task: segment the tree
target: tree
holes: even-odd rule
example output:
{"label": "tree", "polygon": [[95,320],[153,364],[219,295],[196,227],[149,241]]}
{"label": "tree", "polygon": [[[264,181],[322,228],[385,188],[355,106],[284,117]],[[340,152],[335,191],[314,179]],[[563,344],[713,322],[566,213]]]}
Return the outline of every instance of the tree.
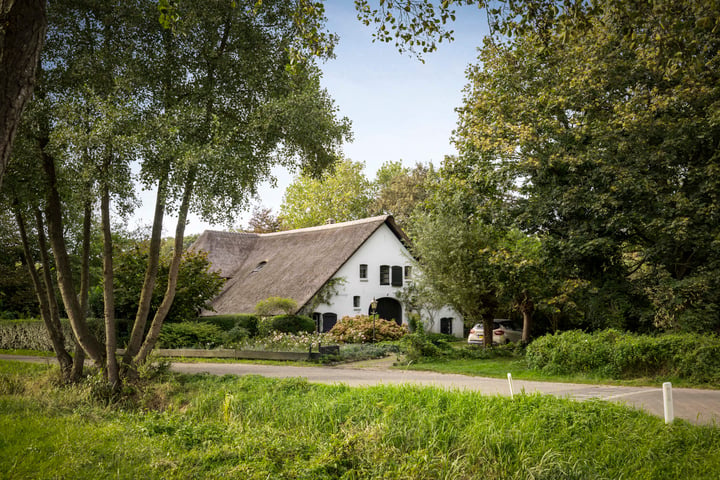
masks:
{"label": "tree", "polygon": [[[480,56],[480,65],[472,70],[456,137],[460,155],[477,157],[480,168],[491,168],[513,180],[517,196],[517,217],[529,231],[547,234],[547,250],[566,266],[566,277],[588,280],[602,303],[615,309],[600,314],[623,318],[626,326],[636,326],[653,318],[658,326],[673,328],[716,328],[720,325],[717,277],[720,204],[713,192],[718,192],[718,142],[717,107],[720,97],[718,20],[720,12],[715,2],[631,3],[610,0],[547,11],[545,28],[523,32],[505,43],[486,41]],[[635,305],[653,305],[641,312]]]}
{"label": "tree", "polygon": [[435,184],[430,198],[422,209],[416,212],[410,232],[413,255],[420,260],[424,282],[448,304],[463,315],[466,327],[482,321],[486,332],[491,332],[493,328],[493,319],[499,306],[498,299],[497,271],[491,266],[490,258],[502,232],[494,223],[496,199],[494,188],[483,188],[445,170]]}
{"label": "tree", "polygon": [[290,229],[301,228],[325,224],[329,220],[341,222],[368,217],[374,191],[371,183],[363,173],[364,163],[344,160],[337,164],[333,170],[318,178],[307,175],[297,177],[291,185],[287,188],[280,211],[284,229]]}
{"label": "tree", "polygon": [[259,206],[253,208],[252,215],[248,222],[248,231],[255,233],[270,233],[280,231],[282,223],[281,219],[272,214],[272,209]]}
{"label": "tree", "polygon": [[398,224],[404,228],[408,226],[414,210],[428,198],[428,190],[427,185],[435,174],[432,164],[426,165],[417,163],[414,168],[398,168],[392,163],[387,163],[377,172],[376,187],[376,194],[372,208],[374,212],[392,215]]}
{"label": "tree", "polygon": [[[20,318],[39,317],[39,311],[37,301],[34,297],[33,286],[29,277],[21,243],[15,234],[16,229],[15,222],[11,210],[7,209],[0,214],[0,318]],[[32,257],[37,258],[36,252]]]}
{"label": "tree", "polygon": [[26,103],[31,97],[35,83],[35,74],[44,40],[47,24],[45,0],[0,0],[0,187],[2,187],[4,175],[10,160],[11,149],[21,118]]}
{"label": "tree", "polygon": [[[109,382],[117,388],[121,371],[110,363],[116,358],[112,335],[114,331],[111,200],[117,210],[128,197],[126,163],[119,130],[136,131],[134,120],[143,115],[142,135],[135,136],[143,184],[157,186],[157,201],[145,272],[132,334],[123,361],[123,371],[129,375],[147,359],[176,295],[183,255],[184,231],[187,213],[192,210],[211,220],[230,216],[245,204],[276,163],[317,173],[334,161],[339,143],[348,136],[348,122],[335,119],[332,101],[319,85],[317,70],[311,60],[323,35],[304,41],[308,28],[315,32],[323,10],[295,10],[303,6],[278,0],[247,7],[221,1],[208,3],[180,2],[174,4],[185,15],[171,32],[156,23],[154,2],[53,3],[43,79],[48,100],[36,124],[35,146],[45,180],[42,200],[60,291],[78,344],[96,363],[106,366]],[[104,346],[88,329],[86,318],[89,285],[88,248],[84,248],[79,287],[69,253],[66,225],[75,213],[71,205],[83,206],[83,246],[89,245],[92,209],[99,204],[102,213],[106,339]],[[160,267],[161,235],[164,213],[175,208],[179,217],[165,291],[147,326]],[[90,82],[77,82],[96,71]],[[128,51],[131,55],[123,61],[118,60]]]}
{"label": "tree", "polygon": [[[209,272],[211,265],[205,253],[185,250],[178,272],[177,290],[173,304],[166,318],[166,322],[179,322],[191,320],[197,317],[201,310],[210,308],[209,301],[219,294],[225,281],[217,272]],[[115,269],[114,273],[115,315],[121,319],[133,319],[136,313],[148,258],[148,242],[144,240],[122,251],[114,253],[113,257]],[[151,313],[158,309],[167,285],[168,273],[173,252],[170,248],[161,258],[158,279],[151,304]],[[99,285],[90,302],[95,314],[102,317],[104,309],[102,297],[102,289]]]}

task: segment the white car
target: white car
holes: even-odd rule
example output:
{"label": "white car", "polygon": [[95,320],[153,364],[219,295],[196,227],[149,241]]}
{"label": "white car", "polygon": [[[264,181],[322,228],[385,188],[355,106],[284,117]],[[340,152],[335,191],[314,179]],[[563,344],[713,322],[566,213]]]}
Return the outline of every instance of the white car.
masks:
{"label": "white car", "polygon": [[[499,324],[499,327],[502,331],[501,340],[497,343],[503,344],[508,342],[517,343],[522,340],[522,327],[517,326],[516,324],[509,320],[503,319],[494,320]],[[493,338],[495,342],[495,334]]]}
{"label": "white car", "polygon": [[[513,322],[507,319],[495,319],[493,322],[493,344],[501,345],[509,342],[516,343],[521,341],[522,337],[522,328],[517,328]],[[484,332],[483,324],[480,323],[473,326],[468,335],[468,344],[483,344]]]}
{"label": "white car", "polygon": [[[484,328],[482,323],[478,323],[473,326],[470,330],[468,337],[468,344],[477,344],[482,345],[484,337]],[[493,321],[493,344],[505,343],[503,336],[503,332],[500,325],[497,321]]]}

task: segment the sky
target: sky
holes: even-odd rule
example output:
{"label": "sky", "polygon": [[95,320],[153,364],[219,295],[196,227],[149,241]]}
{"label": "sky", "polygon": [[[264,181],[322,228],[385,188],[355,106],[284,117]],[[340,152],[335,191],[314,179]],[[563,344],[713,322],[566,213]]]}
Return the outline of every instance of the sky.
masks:
{"label": "sky", "polygon": [[[335,52],[336,58],[321,63],[322,83],[336,103],[340,117],[348,117],[352,123],[354,142],[343,145],[343,154],[347,159],[364,162],[366,177],[373,179],[378,168],[388,161],[402,161],[403,165],[411,167],[418,163],[432,163],[438,167],[445,156],[457,153],[449,140],[457,122],[456,108],[462,104],[462,91],[466,83],[465,69],[476,62],[477,51],[487,30],[485,13],[476,7],[457,7],[454,42],[440,44],[437,51],[423,56],[425,64],[409,54],[400,54],[392,43],[372,43],[372,28],[365,26],[357,19],[353,2],[349,0],[328,0],[326,4],[327,28],[340,36]],[[274,170],[278,185],[273,189],[267,183],[261,186],[258,199],[251,204],[271,208],[277,215],[286,189],[295,175],[282,168]],[[224,230],[230,227],[239,228],[246,225],[251,213],[247,212],[237,218],[234,225],[209,225],[191,214],[185,235],[200,233],[206,229]],[[144,191],[141,197],[143,204],[129,224],[131,228],[151,225],[155,194]],[[164,235],[173,236],[176,219],[171,217],[165,220]]]}

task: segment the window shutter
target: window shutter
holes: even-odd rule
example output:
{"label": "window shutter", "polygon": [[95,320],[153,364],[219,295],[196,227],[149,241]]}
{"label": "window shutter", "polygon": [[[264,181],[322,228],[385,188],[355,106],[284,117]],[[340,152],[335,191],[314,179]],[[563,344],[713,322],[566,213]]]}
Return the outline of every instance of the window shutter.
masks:
{"label": "window shutter", "polygon": [[400,266],[393,266],[392,269],[392,286],[397,287],[402,287],[403,285],[403,268]]}

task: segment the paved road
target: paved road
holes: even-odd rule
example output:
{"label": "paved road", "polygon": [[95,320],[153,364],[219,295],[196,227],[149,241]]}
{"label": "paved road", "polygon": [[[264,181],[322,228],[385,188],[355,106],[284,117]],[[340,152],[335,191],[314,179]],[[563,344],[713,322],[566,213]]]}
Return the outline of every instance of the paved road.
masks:
{"label": "paved road", "polygon": [[[278,378],[293,377],[303,377],[314,383],[336,384],[341,383],[350,386],[366,386],[384,384],[401,384],[424,385],[453,389],[469,389],[488,395],[511,395],[507,379],[498,379],[387,368],[387,363],[365,363],[363,369],[357,365],[347,365],[332,367],[281,366],[238,363],[184,363],[176,362],[171,366],[174,371],[186,373],[200,373],[240,375],[252,374]],[[624,404],[643,409],[652,414],[663,417],[663,397],[661,388],[606,386],[513,380],[513,391],[531,393],[535,392],[579,400],[595,398]],[[672,392],[675,416],[696,424],[709,424],[720,426],[720,390],[673,388]],[[0,355],[0,358],[46,362],[50,360],[37,358]]]}
{"label": "paved road", "polygon": [[[510,395],[509,381],[500,379],[386,368],[382,366],[359,368],[351,366],[323,367],[279,366],[250,364],[174,363],[172,369],[179,372],[242,375],[252,374],[278,378],[291,377],[304,377],[310,382],[331,384],[340,383],[352,386],[365,386],[383,384],[406,384],[435,386],[445,388],[469,389],[489,395]],[[663,396],[661,388],[605,386],[513,380],[513,392],[536,392],[579,400],[595,398],[616,402],[643,409],[652,414],[664,417]],[[709,424],[720,425],[720,390],[707,390],[680,388],[673,388],[672,392],[675,417],[684,419],[697,424]]]}

